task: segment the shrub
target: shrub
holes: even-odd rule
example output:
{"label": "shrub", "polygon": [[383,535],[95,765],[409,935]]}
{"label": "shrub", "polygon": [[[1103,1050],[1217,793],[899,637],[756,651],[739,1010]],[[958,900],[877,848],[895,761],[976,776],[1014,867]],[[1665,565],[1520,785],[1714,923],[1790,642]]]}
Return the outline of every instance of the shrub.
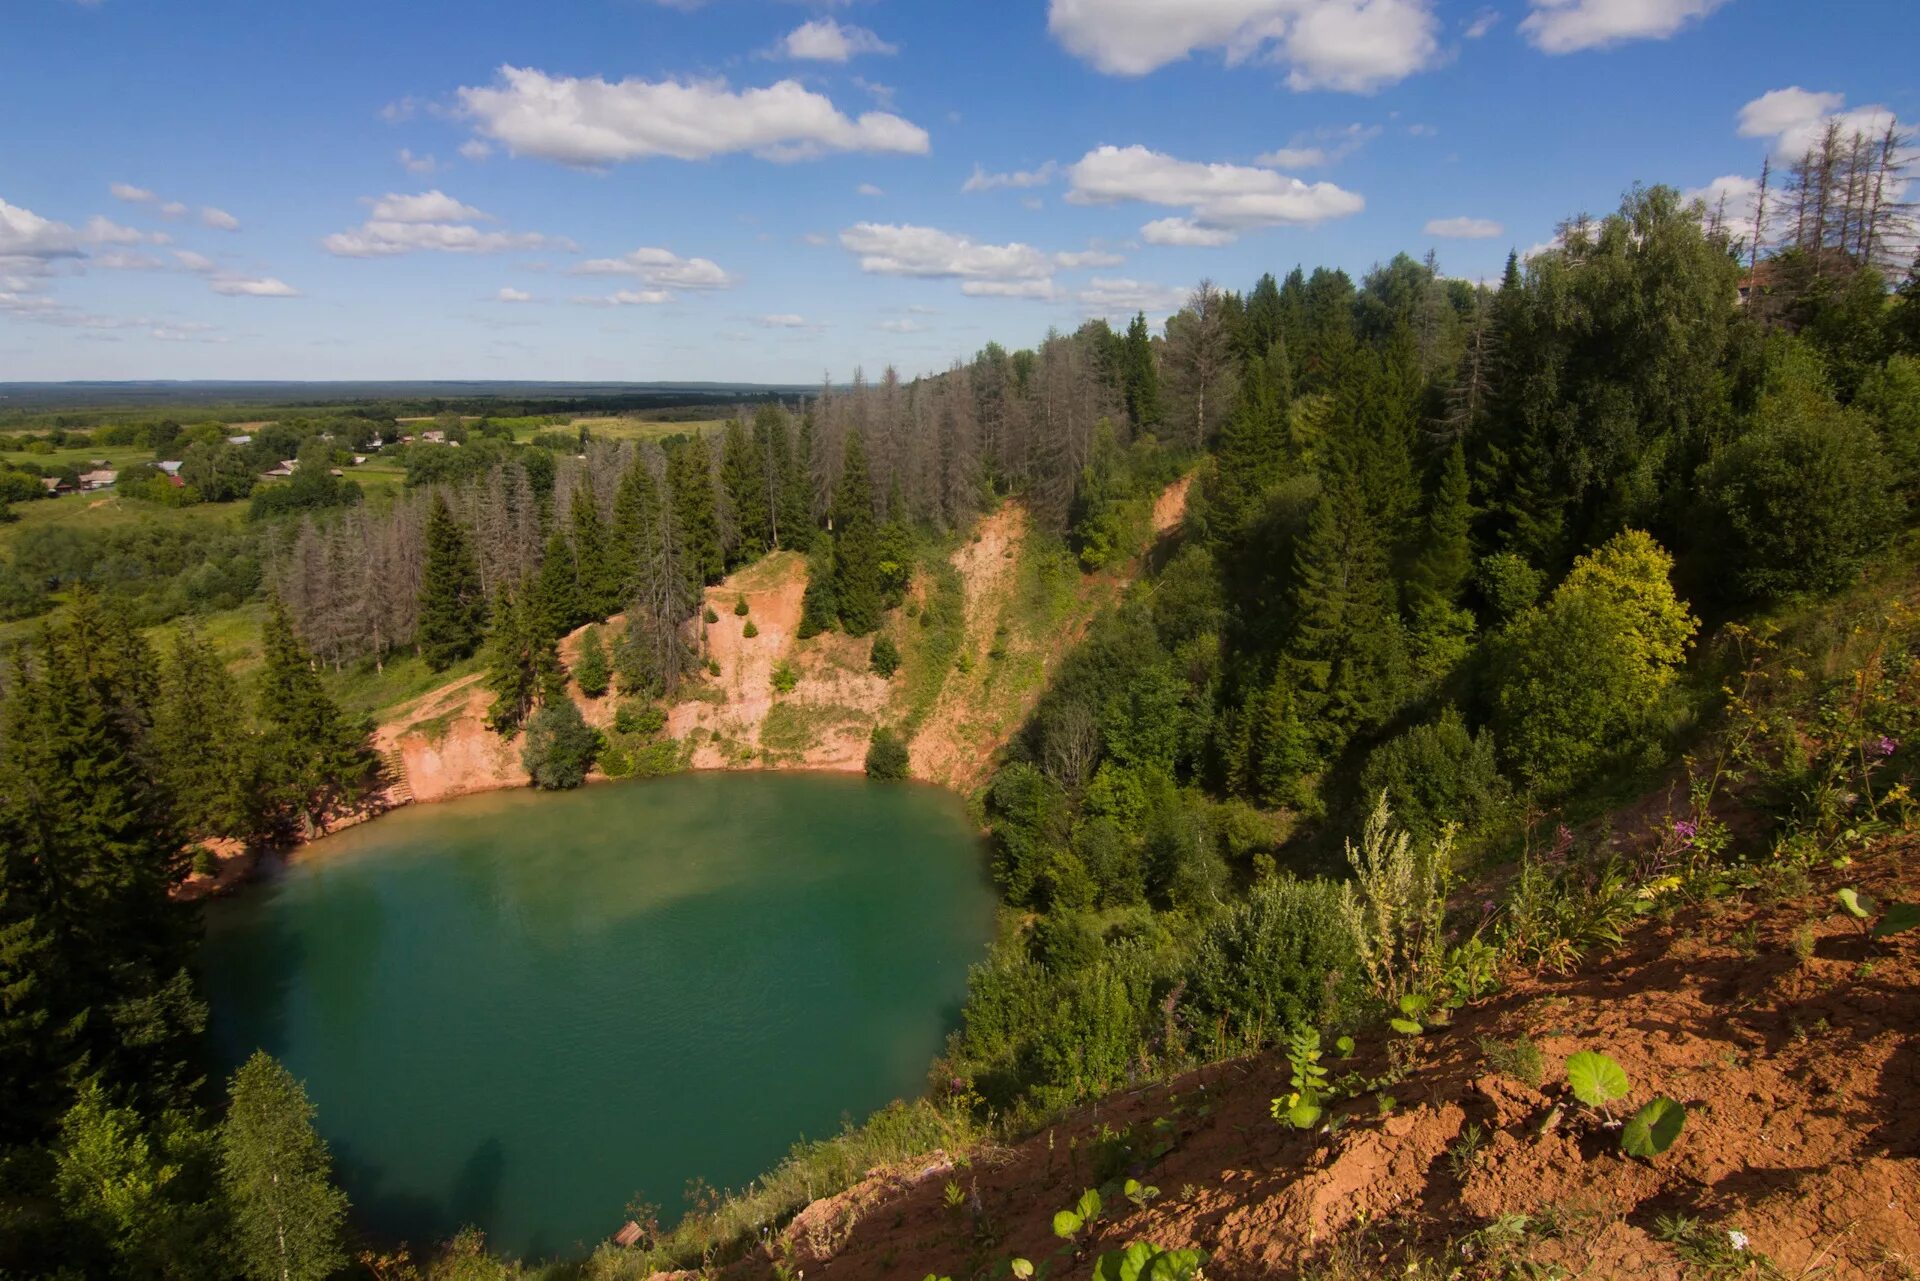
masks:
{"label": "shrub", "polygon": [[1056,910],[1042,917],[1035,927],[1032,942],[1036,958],[1059,974],[1083,969],[1095,963],[1104,951],[1101,935],[1092,918],[1082,911]]}
{"label": "shrub", "polygon": [[886,781],[905,780],[909,773],[909,758],[907,746],[894,731],[885,727],[876,727],[872,734],[865,760],[865,772],[870,779]]}
{"label": "shrub", "polygon": [[758,636],[759,631],[755,623],[750,618],[744,625],[742,633],[744,639],[752,639]]}
{"label": "shrub", "polygon": [[600,736],[585,723],[571,698],[548,699],[534,715],[527,728],[522,760],[534,786],[546,790],[560,790],[578,787],[584,782],[598,749]]}
{"label": "shrub", "polygon": [[1504,622],[1516,617],[1538,601],[1545,587],[1546,576],[1522,557],[1514,553],[1502,552],[1483,557],[1474,574],[1475,589],[1493,621]]}
{"label": "shrub", "polygon": [[202,844],[196,844],[191,851],[191,862],[192,872],[196,875],[212,876],[217,874],[219,865],[217,857],[212,849]]}
{"label": "shrub", "polygon": [[872,671],[884,678],[890,678],[900,666],[901,656],[896,644],[889,635],[882,633],[876,636],[870,651],[870,664]]}
{"label": "shrub", "polygon": [[573,674],[583,694],[589,698],[599,698],[606,694],[610,680],[607,655],[598,626],[589,626],[581,636]]}
{"label": "shrub", "polygon": [[667,717],[663,710],[651,704],[630,703],[623,703],[615,712],[614,729],[623,734],[648,736],[658,733],[666,725]]}
{"label": "shrub", "polygon": [[1258,883],[1233,910],[1215,921],[1202,938],[1191,965],[1189,988],[1193,1005],[1218,1038],[1221,1052],[1272,1045],[1296,1028],[1338,1021],[1358,994],[1359,961],[1348,926],[1342,917],[1339,892],[1328,882],[1279,876]]}
{"label": "shrub", "polygon": [[703,609],[703,621],[709,625],[717,623],[720,619],[717,613],[710,604]]}
{"label": "shrub", "polygon": [[744,595],[737,599],[733,611],[736,616],[743,617],[747,616],[749,612],[749,607]]}
{"label": "shrub", "polygon": [[1362,795],[1372,798],[1385,793],[1395,814],[1416,840],[1432,840],[1448,821],[1458,822],[1465,830],[1478,830],[1497,814],[1508,798],[1508,788],[1497,769],[1492,734],[1486,730],[1470,735],[1458,710],[1448,705],[1437,719],[1410,729],[1373,750],[1361,774]]}
{"label": "shrub", "polygon": [[1532,1088],[1539,1088],[1545,1077],[1545,1058],[1539,1047],[1527,1034],[1523,1033],[1509,1043],[1488,1038],[1481,1038],[1479,1046],[1489,1066],[1496,1072],[1519,1081]]}
{"label": "shrub", "polygon": [[[1346,855],[1355,877],[1341,887],[1340,908],[1359,959],[1376,996],[1389,1003],[1400,1003],[1411,997],[1423,1001],[1439,981],[1444,965],[1444,934],[1445,893],[1451,854],[1451,834],[1445,832],[1437,842],[1415,844],[1406,831],[1395,828],[1387,799],[1383,793],[1363,828],[1360,846],[1347,842]],[[1412,1017],[1416,1013],[1402,1004],[1402,1011]]]}
{"label": "shrub", "polygon": [[773,670],[771,679],[773,687],[777,692],[783,694],[790,693],[797,685],[799,677],[789,662],[783,660],[777,664]]}
{"label": "shrub", "polygon": [[1697,624],[1670,584],[1671,558],[1648,534],[1628,530],[1581,559],[1545,604],[1523,613],[1498,639],[1493,660],[1495,729],[1506,760],[1544,789],[1564,788],[1604,756],[1643,744]]}

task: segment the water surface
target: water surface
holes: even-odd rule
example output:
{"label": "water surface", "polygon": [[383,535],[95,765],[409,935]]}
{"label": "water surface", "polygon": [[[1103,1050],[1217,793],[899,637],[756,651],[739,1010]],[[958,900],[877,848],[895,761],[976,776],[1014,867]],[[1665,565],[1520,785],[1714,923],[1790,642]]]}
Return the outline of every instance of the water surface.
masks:
{"label": "water surface", "polygon": [[556,795],[509,792],[405,810],[326,840],[278,877],[210,908],[204,960],[217,1050],[227,1065],[264,1046],[306,1082],[360,1223],[376,1233],[424,1241],[476,1222],[497,1246],[535,1256],[568,1251],[611,1233],[634,1195],[677,1215],[688,1180],[735,1187],[773,1164],[797,1136],[820,1137],[896,1097],[916,1095],[964,996],[965,972],[991,933],[992,897],[963,807],[947,792],[832,775],[698,774]]}

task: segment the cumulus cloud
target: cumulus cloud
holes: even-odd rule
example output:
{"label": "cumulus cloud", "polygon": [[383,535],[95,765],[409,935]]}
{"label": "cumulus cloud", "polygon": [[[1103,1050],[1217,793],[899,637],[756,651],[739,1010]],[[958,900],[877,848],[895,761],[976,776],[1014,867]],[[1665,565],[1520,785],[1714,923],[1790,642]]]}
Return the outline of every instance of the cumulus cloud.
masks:
{"label": "cumulus cloud", "polygon": [[502,287],[495,296],[496,301],[504,303],[525,303],[533,301],[534,297],[531,293],[512,287]]}
{"label": "cumulus cloud", "polygon": [[159,205],[159,212],[164,218],[175,219],[182,217],[189,211],[187,205],[178,201],[169,201]]}
{"label": "cumulus cloud", "polygon": [[376,221],[401,222],[464,222],[480,220],[492,221],[491,216],[436,189],[412,195],[389,193],[377,198],[363,198],[362,202],[371,206],[370,219]]}
{"label": "cumulus cloud", "polygon": [[1469,20],[1463,31],[1464,39],[1477,40],[1485,36],[1498,23],[1500,16],[1498,10],[1488,7],[1480,10]]}
{"label": "cumulus cloud", "polygon": [[1177,5],[1148,0],[1050,0],[1048,22],[1050,33],[1070,52],[1112,75],[1142,75],[1201,50],[1220,50],[1229,66],[1255,61],[1286,65],[1288,86],[1298,91],[1322,88],[1365,93],[1400,80],[1434,63],[1441,53],[1432,0],[1183,0]]}
{"label": "cumulus cloud", "polygon": [[964,194],[1004,188],[1023,189],[1047,185],[1053,181],[1058,171],[1057,163],[1050,160],[1033,169],[1022,171],[1018,170],[1001,173],[989,173],[976,163],[972,174],[961,187]]}
{"label": "cumulus cloud", "polygon": [[241,224],[235,216],[220,208],[204,205],[199,211],[199,221],[206,227],[226,231],[238,231]]}
{"label": "cumulus cloud", "polygon": [[844,63],[858,55],[890,55],[897,52],[897,47],[884,41],[870,30],[861,27],[841,24],[831,17],[821,17],[805,23],[784,37],[778,47],[779,54],[790,59]]}
{"label": "cumulus cloud", "polygon": [[892,318],[879,321],[876,327],[883,331],[898,334],[910,334],[923,332],[926,327],[910,318]]}
{"label": "cumulus cloud", "polygon": [[[1794,86],[1769,92],[1745,104],[1737,116],[1740,136],[1769,139],[1769,149],[1782,159],[1793,160],[1818,147],[1829,125],[1837,125],[1844,140],[1857,133],[1878,141],[1890,126],[1900,131],[1894,112],[1881,104],[1846,108],[1844,95],[1836,92],[1813,92]],[[1896,161],[1896,168],[1905,169],[1920,161],[1920,155],[1910,147]]]}
{"label": "cumulus cloud", "polygon": [[1467,217],[1432,219],[1426,223],[1424,230],[1426,235],[1444,238],[1479,239],[1493,238],[1502,235],[1505,229],[1501,223],[1490,219]]}
{"label": "cumulus cloud", "polygon": [[781,329],[796,329],[808,327],[808,322],[803,316],[791,313],[761,315],[756,318],[756,323],[764,328]]}
{"label": "cumulus cloud", "polygon": [[1049,256],[1024,243],[984,244],[965,236],[925,226],[880,224],[862,222],[840,233],[841,246],[859,256],[861,269],[866,273],[934,279],[997,280],[1043,279],[1050,276],[1053,268]]}
{"label": "cumulus cloud", "polygon": [[1056,253],[1053,257],[1054,263],[1062,269],[1075,269],[1095,267],[1111,267],[1121,265],[1125,260],[1124,256],[1110,251],[1098,249],[1090,249],[1083,251],[1072,251]]}
{"label": "cumulus cloud", "polygon": [[114,198],[130,203],[146,204],[154,202],[157,198],[153,191],[122,182],[110,183],[109,192]]}
{"label": "cumulus cloud", "polygon": [[492,155],[492,146],[485,141],[477,138],[467,140],[460,145],[458,151],[463,158],[475,162],[483,161]]}
{"label": "cumulus cloud", "polygon": [[[162,232],[148,232],[120,224],[99,215],[91,216],[81,228],[41,216],[23,207],[15,206],[0,198],[0,267],[18,271],[31,267],[37,271],[52,259],[87,259],[91,247],[106,246],[165,245],[171,238]],[[130,257],[100,265],[125,267],[133,261]]]}
{"label": "cumulus cloud", "polygon": [[1187,215],[1148,222],[1141,234],[1149,243],[1168,245],[1219,245],[1231,242],[1243,230],[1284,225],[1310,225],[1359,212],[1365,205],[1362,197],[1328,182],[1307,183],[1269,168],[1189,162],[1136,145],[1127,147],[1103,146],[1090,152],[1068,169],[1071,186],[1066,199],[1075,204],[1098,205],[1129,201],[1188,208]]}
{"label": "cumulus cloud", "polygon": [[1007,281],[989,280],[967,280],[961,284],[961,293],[970,296],[998,297],[1042,301],[1055,300],[1059,295],[1052,279]]}
{"label": "cumulus cloud", "polygon": [[1095,277],[1074,296],[1087,314],[1107,317],[1128,316],[1143,312],[1159,316],[1176,312],[1185,302],[1186,290],[1127,278],[1107,278]]}
{"label": "cumulus cloud", "polygon": [[277,298],[298,296],[299,291],[279,279],[271,277],[254,278],[239,276],[223,276],[215,279],[210,286],[215,293],[232,296]]}
{"label": "cumulus cloud", "polygon": [[1740,175],[1724,175],[1701,187],[1689,189],[1683,192],[1683,199],[1691,202],[1698,201],[1703,207],[1704,217],[1710,220],[1718,217],[1731,237],[1750,243],[1755,230],[1759,185],[1756,179]]}
{"label": "cumulus cloud", "polygon": [[434,173],[440,166],[433,154],[417,155],[408,148],[402,147],[397,154],[397,160],[408,172],[422,175]]}
{"label": "cumulus cloud", "polygon": [[1643,39],[1666,39],[1723,6],[1728,0],[1529,0],[1531,11],[1518,27],[1532,45],[1550,54],[1563,54]]}
{"label": "cumulus cloud", "polygon": [[212,273],[215,269],[216,265],[212,259],[195,251],[180,249],[174,249],[172,253],[180,267],[187,271],[197,273]]}
{"label": "cumulus cloud", "polygon": [[676,296],[670,291],[658,289],[622,290],[609,295],[575,296],[570,301],[582,305],[611,307],[640,305],[644,306],[661,305],[673,302]]}
{"label": "cumulus cloud", "polygon": [[660,247],[642,247],[620,257],[590,259],[571,269],[571,275],[631,275],[658,289],[667,290],[676,288],[701,290],[724,289],[735,285],[735,279],[715,262],[702,257],[686,258]]}
{"label": "cumulus cloud", "polygon": [[898,115],[871,111],[850,119],[826,97],[789,78],[763,88],[734,91],[723,80],[651,81],[631,77],[614,83],[598,77],[550,76],[536,69],[502,66],[496,85],[459,89],[461,108],[485,137],[506,146],[514,153],[573,165],[591,166],[663,156],[695,161],[738,151],[777,161],[805,160],[834,150],[923,154],[930,150],[927,132]]}

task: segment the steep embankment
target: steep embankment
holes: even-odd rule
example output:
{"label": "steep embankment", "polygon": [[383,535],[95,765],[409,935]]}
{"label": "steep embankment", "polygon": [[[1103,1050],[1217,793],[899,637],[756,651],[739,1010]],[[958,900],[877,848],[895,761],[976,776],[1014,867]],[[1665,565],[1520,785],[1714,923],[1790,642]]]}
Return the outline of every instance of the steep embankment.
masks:
{"label": "steep embankment", "polygon": [[[1920,1257],[1920,929],[1875,941],[1834,906],[1840,884],[1910,903],[1920,889],[1919,842],[1907,837],[1843,872],[1822,872],[1799,898],[1760,905],[1729,898],[1641,928],[1621,949],[1567,976],[1522,979],[1419,1040],[1399,1039],[1411,1056],[1396,1068],[1379,1037],[1368,1038],[1350,1063],[1329,1056],[1333,1076],[1389,1077],[1390,1112],[1371,1093],[1333,1106],[1335,1132],[1301,1132],[1273,1121],[1269,1101],[1288,1092],[1288,1063],[1277,1053],[1215,1065],[1171,1082],[1115,1096],[1008,1149],[928,1156],[805,1209],[775,1243],[789,1275],[861,1279],[984,1275],[1002,1260],[1053,1254],[1052,1216],[1088,1187],[1131,1175],[1160,1193],[1141,1209],[1114,1193],[1071,1276],[1085,1275],[1087,1254],[1137,1240],[1208,1250],[1207,1278],[1552,1277],[1914,1277]],[[1633,1085],[1620,1116],[1662,1093],[1687,1106],[1686,1126],[1669,1152],[1643,1161],[1621,1155],[1618,1129],[1570,1097],[1561,1065],[1584,1048],[1613,1055]],[[769,1276],[771,1255],[736,1264],[732,1277]],[[1525,1039],[1538,1048],[1535,1064],[1513,1048]]]}
{"label": "steep embankment", "polygon": [[[698,645],[719,671],[690,683],[667,711],[666,734],[681,744],[682,759],[690,768],[795,768],[859,771],[875,725],[900,727],[909,735],[913,776],[967,791],[984,781],[994,753],[1025,719],[1052,669],[1100,610],[1118,599],[1138,569],[1138,558],[1123,571],[1082,575],[1056,547],[1033,537],[1024,505],[1009,501],[985,517],[950,558],[960,593],[957,639],[921,625],[941,585],[918,573],[909,594],[909,607],[887,621],[907,660],[891,682],[870,672],[871,639],[828,633],[802,640],[797,636],[807,575],[805,558],[793,552],[774,553],[707,589],[704,603],[718,621],[699,624]],[[480,791],[527,785],[518,743],[487,728],[484,678],[474,674],[382,714],[375,743],[399,783],[393,800],[429,802]],[[1161,493],[1153,504],[1148,549],[1177,526],[1184,512],[1189,481],[1183,478]],[[587,699],[572,690],[589,724],[611,724],[616,698]],[[581,635],[577,631],[561,644],[562,659],[571,661]],[[792,688],[781,692],[775,678],[785,668]]]}

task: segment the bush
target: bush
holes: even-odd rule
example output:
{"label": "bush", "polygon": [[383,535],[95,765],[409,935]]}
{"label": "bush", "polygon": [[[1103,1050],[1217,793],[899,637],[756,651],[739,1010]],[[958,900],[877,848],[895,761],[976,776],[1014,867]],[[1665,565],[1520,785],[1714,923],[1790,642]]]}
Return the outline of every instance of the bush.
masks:
{"label": "bush", "polygon": [[599,698],[607,693],[610,681],[607,653],[598,626],[588,626],[581,636],[574,667],[573,675],[584,695],[589,698]]}
{"label": "bush", "polygon": [[909,774],[909,756],[906,744],[890,729],[878,726],[872,734],[865,762],[865,772],[870,779],[885,781],[905,780]]}
{"label": "bush", "polygon": [[744,625],[742,633],[744,639],[751,639],[755,638],[759,635],[759,631],[755,623],[750,618]]}
{"label": "bush", "polygon": [[1342,918],[1340,895],[1330,883],[1280,876],[1260,882],[1231,912],[1215,921],[1202,938],[1190,968],[1190,995],[1195,1008],[1218,1039],[1220,1052],[1256,1049],[1279,1041],[1295,1028],[1338,1023],[1357,1001],[1359,964],[1349,928]]}
{"label": "bush", "polygon": [[624,734],[648,736],[658,733],[666,725],[666,713],[655,705],[629,703],[622,704],[616,711],[614,725],[617,732]]}
{"label": "bush", "polygon": [[781,694],[790,693],[797,685],[799,676],[789,662],[783,660],[774,667],[772,674],[772,684],[775,691]]}
{"label": "bush", "polygon": [[737,599],[733,611],[736,616],[743,617],[747,616],[749,612],[749,607],[744,595]]}
{"label": "bush", "polygon": [[719,622],[719,614],[709,605],[704,608],[703,615],[703,621],[710,625]]}
{"label": "bush", "polygon": [[870,651],[870,664],[872,671],[884,678],[890,678],[900,666],[901,656],[895,643],[888,634],[882,633],[875,638]]}
{"label": "bush", "polygon": [[581,786],[591,768],[599,746],[599,735],[585,723],[571,699],[563,697],[546,701],[529,722],[521,758],[534,786],[546,790],[563,790]]}
{"label": "bush", "polygon": [[1538,601],[1545,587],[1546,576],[1524,558],[1514,553],[1502,552],[1484,557],[1477,565],[1474,576],[1474,587],[1491,619],[1497,623],[1513,619]]}
{"label": "bush", "polygon": [[1508,763],[1544,789],[1566,788],[1605,755],[1643,745],[1697,624],[1670,584],[1671,558],[1646,533],[1627,530],[1579,561],[1546,604],[1523,613],[1498,639],[1493,658],[1495,724],[1499,746]]}
{"label": "bush", "polygon": [[1480,830],[1496,816],[1510,793],[1496,766],[1493,736],[1486,728],[1470,736],[1458,710],[1448,705],[1438,718],[1409,730],[1379,746],[1370,755],[1361,774],[1361,793],[1370,800],[1386,791],[1393,812],[1417,841],[1432,839],[1448,821],[1458,822],[1465,831]]}

